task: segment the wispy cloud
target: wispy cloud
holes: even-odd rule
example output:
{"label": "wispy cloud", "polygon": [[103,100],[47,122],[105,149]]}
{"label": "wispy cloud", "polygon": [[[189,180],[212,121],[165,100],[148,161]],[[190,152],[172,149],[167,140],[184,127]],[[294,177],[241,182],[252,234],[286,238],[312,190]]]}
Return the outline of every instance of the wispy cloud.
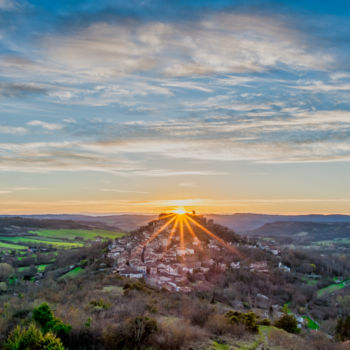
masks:
{"label": "wispy cloud", "polygon": [[12,0],[0,0],[0,10],[12,10],[18,7],[18,5],[16,1]]}
{"label": "wispy cloud", "polygon": [[23,135],[27,133],[29,131],[23,127],[10,126],[4,125],[0,125],[0,134],[6,134],[19,135]]}
{"label": "wispy cloud", "polygon": [[38,120],[33,120],[29,122],[28,121],[27,125],[32,126],[37,126],[50,131],[59,130],[61,130],[63,127],[63,125],[54,123],[50,123]]}

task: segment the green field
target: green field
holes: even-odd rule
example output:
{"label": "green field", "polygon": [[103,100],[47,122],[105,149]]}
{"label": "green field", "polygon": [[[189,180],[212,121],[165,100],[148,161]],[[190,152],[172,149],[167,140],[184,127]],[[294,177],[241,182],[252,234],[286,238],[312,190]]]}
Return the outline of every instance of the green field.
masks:
{"label": "green field", "polygon": [[335,283],[328,286],[317,291],[317,297],[322,297],[325,295],[330,294],[338,290],[342,289],[346,286],[350,279],[346,279],[340,283]]}
{"label": "green field", "polygon": [[348,238],[336,238],[332,240],[327,240],[321,241],[314,243],[315,245],[322,246],[328,246],[339,245],[350,244],[350,239]]}
{"label": "green field", "polygon": [[23,245],[12,244],[0,241],[0,249],[9,250],[24,250],[28,249],[28,247]]}
{"label": "green field", "polygon": [[317,330],[319,329],[319,327],[317,323],[307,316],[303,316],[304,320],[306,320],[307,324],[307,327],[308,329]]}
{"label": "green field", "polygon": [[25,266],[23,267],[19,267],[18,270],[20,272],[22,272],[30,269],[30,266]]}
{"label": "green field", "polygon": [[44,272],[46,268],[48,265],[46,264],[41,264],[37,266],[36,267],[39,272]]}
{"label": "green field", "polygon": [[67,277],[72,278],[76,277],[83,272],[83,269],[81,267],[77,267],[73,269],[67,273],[60,277],[61,278],[65,278]]}
{"label": "green field", "polygon": [[31,246],[34,246],[38,244],[44,244],[59,248],[71,248],[82,247],[84,243],[80,243],[76,242],[77,243],[58,241],[60,240],[54,240],[38,239],[25,236],[24,237],[18,236],[14,236],[16,237],[0,237],[0,241],[3,241],[15,243],[27,244]]}
{"label": "green field", "polygon": [[31,233],[35,234],[41,237],[58,238],[64,239],[73,240],[77,237],[81,238],[85,240],[93,240],[97,238],[97,237],[101,237],[105,239],[113,239],[122,237],[126,234],[120,232],[116,232],[103,230],[93,230],[71,229],[60,229],[58,230],[45,230],[31,231]]}

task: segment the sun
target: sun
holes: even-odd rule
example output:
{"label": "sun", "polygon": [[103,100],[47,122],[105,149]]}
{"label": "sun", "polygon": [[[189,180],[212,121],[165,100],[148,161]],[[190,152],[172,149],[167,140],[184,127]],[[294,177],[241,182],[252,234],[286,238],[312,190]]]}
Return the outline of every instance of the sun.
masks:
{"label": "sun", "polygon": [[183,208],[177,208],[173,210],[172,209],[172,213],[174,213],[178,215],[183,215],[187,213],[187,211]]}

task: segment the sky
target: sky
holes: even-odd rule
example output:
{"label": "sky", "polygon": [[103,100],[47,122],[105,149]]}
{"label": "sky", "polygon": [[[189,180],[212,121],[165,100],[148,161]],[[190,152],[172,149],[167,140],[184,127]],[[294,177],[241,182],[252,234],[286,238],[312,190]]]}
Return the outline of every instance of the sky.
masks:
{"label": "sky", "polygon": [[0,214],[56,213],[155,213],[179,206],[205,213],[223,213],[246,212],[292,214],[323,213],[350,213],[350,5],[348,1],[180,0],[59,0],[0,0]]}

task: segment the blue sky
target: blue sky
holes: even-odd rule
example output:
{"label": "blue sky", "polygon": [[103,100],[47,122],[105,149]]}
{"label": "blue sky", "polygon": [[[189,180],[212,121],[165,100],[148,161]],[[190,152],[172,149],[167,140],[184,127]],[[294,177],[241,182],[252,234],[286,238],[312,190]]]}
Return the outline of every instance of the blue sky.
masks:
{"label": "blue sky", "polygon": [[0,213],[78,212],[101,213],[124,212],[157,212],[180,204],[205,212],[328,213],[350,213],[350,208],[350,141],[350,59],[350,4],[345,1],[322,2],[306,1],[43,1],[0,0]]}

